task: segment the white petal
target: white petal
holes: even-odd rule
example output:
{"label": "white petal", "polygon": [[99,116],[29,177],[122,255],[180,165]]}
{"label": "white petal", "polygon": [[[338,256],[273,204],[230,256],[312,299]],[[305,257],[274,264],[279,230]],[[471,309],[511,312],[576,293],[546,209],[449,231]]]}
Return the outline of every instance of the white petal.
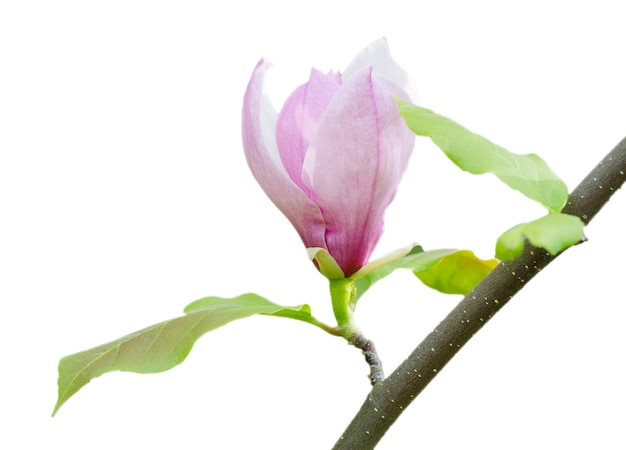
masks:
{"label": "white petal", "polygon": [[386,38],[381,38],[371,44],[360,52],[354,59],[343,73],[343,79],[346,80],[362,68],[370,66],[373,68],[373,76],[383,79],[395,85],[404,91],[409,96],[405,100],[416,102],[418,98],[416,86],[407,72],[392,58]]}

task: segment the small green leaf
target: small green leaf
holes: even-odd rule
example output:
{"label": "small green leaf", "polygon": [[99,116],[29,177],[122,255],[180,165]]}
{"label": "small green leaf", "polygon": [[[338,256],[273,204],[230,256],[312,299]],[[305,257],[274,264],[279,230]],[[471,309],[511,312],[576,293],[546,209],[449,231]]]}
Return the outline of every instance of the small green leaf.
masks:
{"label": "small green leaf", "polygon": [[498,263],[498,260],[493,259],[489,260],[483,260],[476,257],[474,253],[468,250],[462,250],[450,254],[440,259],[431,267],[424,271],[415,271],[415,275],[426,285],[443,293],[450,294],[460,294],[465,295],[470,292],[473,288],[485,278]]}
{"label": "small green leaf", "polygon": [[584,238],[583,232],[584,224],[581,219],[575,216],[564,214],[550,214],[531,222],[520,224],[503,233],[499,238],[496,245],[496,257],[502,260],[513,259],[522,254],[524,247],[524,240],[527,239],[532,245],[546,249],[550,254],[555,255],[569,247],[578,243]]}
{"label": "small green leaf", "polygon": [[350,277],[353,279],[358,279],[380,267],[387,265],[400,259],[410,254],[416,254],[424,251],[420,245],[414,244],[414,245],[400,249],[369,262]]}
{"label": "small green leaf", "polygon": [[397,269],[401,268],[419,272],[427,270],[435,264],[442,258],[456,251],[452,249],[445,249],[425,251],[420,247],[416,246],[406,255],[382,265],[376,265],[370,270],[365,271],[361,269],[350,277],[355,280],[357,291],[357,298],[359,298],[375,283],[388,275]]}
{"label": "small green leaf", "polygon": [[566,203],[568,195],[567,186],[549,167],[545,161],[535,154],[520,155],[512,153],[467,129],[455,122],[430,110],[398,100],[400,112],[410,129],[419,136],[429,137],[461,169],[474,174],[492,173],[511,188],[542,204],[551,212],[560,212]]}
{"label": "small green leaf", "polygon": [[345,274],[334,259],[326,249],[318,247],[307,248],[307,252],[310,259],[316,262],[321,273],[330,280],[344,278]]}
{"label": "small green leaf", "polygon": [[183,362],[191,350],[196,340],[206,333],[232,321],[256,314],[272,315],[292,318],[320,325],[310,314],[309,305],[286,307],[275,304],[264,298],[255,294],[245,294],[234,298],[207,297],[192,303],[185,309],[186,315],[151,326],[109,343],[62,358],[59,364],[58,399],[53,412],[53,416],[63,404],[89,381],[107,372],[118,370],[140,373],[153,373],[165,371]]}

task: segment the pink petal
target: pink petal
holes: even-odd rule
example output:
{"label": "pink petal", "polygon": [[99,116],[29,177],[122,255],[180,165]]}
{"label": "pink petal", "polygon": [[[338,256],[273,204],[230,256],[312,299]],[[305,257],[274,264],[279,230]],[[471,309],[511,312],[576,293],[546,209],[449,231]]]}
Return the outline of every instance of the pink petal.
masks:
{"label": "pink petal", "polygon": [[346,80],[354,74],[365,67],[372,67],[374,76],[384,79],[395,85],[406,93],[405,95],[396,95],[404,100],[416,102],[418,97],[417,90],[413,81],[407,72],[392,58],[386,38],[381,38],[371,44],[359,53],[350,64],[343,74],[343,79]]}
{"label": "pink petal", "polygon": [[348,277],[366,263],[382,233],[384,212],[396,193],[399,182],[407,166],[414,142],[414,134],[409,131],[400,115],[393,96],[403,93],[389,84],[372,76],[372,68],[366,67],[353,74],[333,98],[319,124],[304,161],[303,170],[303,180],[311,190],[311,198],[321,208],[326,224],[326,240],[328,249]]}
{"label": "pink petal", "polygon": [[328,104],[341,85],[341,80],[334,74],[325,75],[313,68],[308,82],[296,89],[286,101],[279,115],[276,130],[276,139],[281,159],[286,170],[293,181],[308,194],[308,188],[302,183],[302,167],[306,152],[320,120]]}
{"label": "pink petal", "polygon": [[257,64],[244,96],[242,127],[242,133],[244,150],[248,164],[257,181],[271,200],[291,222],[298,232],[306,247],[317,247],[326,248],[324,236],[325,224],[319,208],[289,177],[283,166],[278,153],[275,136],[277,114],[265,92],[265,75],[269,65],[262,60]]}

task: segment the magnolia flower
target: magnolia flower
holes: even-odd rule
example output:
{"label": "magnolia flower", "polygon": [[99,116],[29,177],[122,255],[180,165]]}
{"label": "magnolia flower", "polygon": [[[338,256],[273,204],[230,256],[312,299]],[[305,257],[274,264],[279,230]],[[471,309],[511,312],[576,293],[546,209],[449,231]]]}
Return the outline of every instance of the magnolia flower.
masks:
{"label": "magnolia flower", "polygon": [[384,211],[393,199],[413,148],[414,135],[406,126],[399,113],[395,97],[408,101],[412,99],[413,85],[407,74],[391,57],[386,40],[381,38],[359,53],[343,74],[332,72],[325,74],[313,68],[309,81],[296,89],[288,98],[278,115],[266,94],[264,80],[269,64],[262,59],[256,66],[244,97],[242,126],[244,151],[252,173],[270,199],[292,223],[307,248],[317,247],[327,250],[346,276],[350,276],[367,262],[383,231]]}

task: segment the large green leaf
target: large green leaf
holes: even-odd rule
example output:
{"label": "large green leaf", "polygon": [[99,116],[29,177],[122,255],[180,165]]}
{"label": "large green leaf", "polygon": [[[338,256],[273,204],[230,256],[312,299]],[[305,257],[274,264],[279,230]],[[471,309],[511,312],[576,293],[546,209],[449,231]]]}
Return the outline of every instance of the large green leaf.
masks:
{"label": "large green leaf", "polygon": [[59,364],[58,399],[52,415],[73,395],[91,380],[107,372],[118,370],[141,373],[154,373],[168,370],[184,361],[197,339],[206,333],[232,321],[256,314],[261,314],[287,317],[320,325],[311,315],[308,305],[286,307],[275,304],[264,298],[255,294],[245,294],[234,298],[206,297],[191,304],[185,309],[186,315],[154,325],[103,345],[62,358]]}
{"label": "large green leaf", "polygon": [[469,292],[488,275],[500,261],[494,259],[484,260],[479,258],[472,252],[468,250],[461,250],[445,256],[436,262],[430,269],[425,271],[415,272],[415,275],[426,285],[441,292],[448,294],[460,294],[465,295]]}
{"label": "large green leaf", "polygon": [[551,212],[560,212],[566,203],[568,195],[567,186],[549,167],[545,161],[535,154],[519,155],[508,151],[483,137],[472,132],[450,119],[425,108],[419,107],[407,102],[398,101],[401,114],[412,131],[418,135],[428,137],[460,168],[473,174],[492,173],[510,187],[545,206]]}
{"label": "large green leaf", "polygon": [[523,252],[525,238],[533,245],[546,249],[550,254],[554,255],[579,242],[584,238],[583,232],[584,224],[581,219],[575,216],[564,214],[550,214],[531,222],[520,224],[508,230],[499,237],[496,246],[496,255],[499,259],[506,260],[514,259]]}

